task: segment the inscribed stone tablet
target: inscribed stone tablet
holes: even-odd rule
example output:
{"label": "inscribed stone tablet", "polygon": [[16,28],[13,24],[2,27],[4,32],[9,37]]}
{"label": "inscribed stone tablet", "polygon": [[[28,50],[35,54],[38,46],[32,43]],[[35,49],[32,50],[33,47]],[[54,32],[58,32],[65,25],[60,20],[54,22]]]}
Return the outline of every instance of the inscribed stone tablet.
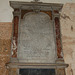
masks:
{"label": "inscribed stone tablet", "polygon": [[20,62],[33,63],[54,63],[55,61],[55,46],[54,39],[53,26],[49,16],[46,14],[41,12],[37,13],[33,12],[29,12],[31,13],[27,13],[26,16],[25,14],[23,20],[21,20],[21,23],[19,27],[19,33],[18,48],[18,58]]}

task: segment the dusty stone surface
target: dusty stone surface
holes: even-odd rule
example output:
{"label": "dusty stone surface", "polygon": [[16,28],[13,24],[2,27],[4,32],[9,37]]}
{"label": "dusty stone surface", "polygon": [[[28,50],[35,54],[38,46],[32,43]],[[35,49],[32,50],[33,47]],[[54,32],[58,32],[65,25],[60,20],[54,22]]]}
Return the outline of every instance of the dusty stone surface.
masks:
{"label": "dusty stone surface", "polygon": [[70,64],[69,65],[69,66],[66,70],[66,75],[75,75],[75,3],[67,3],[69,4],[65,4],[62,10],[61,15],[61,26],[62,40],[63,50],[65,62],[66,63]]}

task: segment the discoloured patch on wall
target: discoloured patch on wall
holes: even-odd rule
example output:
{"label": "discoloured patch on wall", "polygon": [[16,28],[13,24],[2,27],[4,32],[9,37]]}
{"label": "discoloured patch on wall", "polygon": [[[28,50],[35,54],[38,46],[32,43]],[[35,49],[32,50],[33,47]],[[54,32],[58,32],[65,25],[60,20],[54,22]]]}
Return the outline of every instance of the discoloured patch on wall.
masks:
{"label": "discoloured patch on wall", "polygon": [[[65,62],[66,63],[70,64],[69,65],[69,66],[66,70],[66,75],[75,75],[75,3],[67,3],[69,4],[65,4],[62,10],[61,15],[61,25],[62,39],[63,50]],[[64,15],[65,13],[65,17]]]}

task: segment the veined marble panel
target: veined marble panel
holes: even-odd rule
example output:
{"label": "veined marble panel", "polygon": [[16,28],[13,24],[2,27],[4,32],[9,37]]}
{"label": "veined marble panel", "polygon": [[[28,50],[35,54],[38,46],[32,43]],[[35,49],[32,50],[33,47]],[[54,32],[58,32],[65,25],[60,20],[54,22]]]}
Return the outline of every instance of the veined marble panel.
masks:
{"label": "veined marble panel", "polygon": [[21,20],[21,24],[19,26],[19,32],[18,47],[18,56],[19,62],[32,63],[54,63],[56,58],[55,48],[54,37],[53,28],[52,21],[51,21],[49,16],[45,13],[41,12],[37,13],[33,12],[28,12],[30,13],[25,14],[23,20]]}

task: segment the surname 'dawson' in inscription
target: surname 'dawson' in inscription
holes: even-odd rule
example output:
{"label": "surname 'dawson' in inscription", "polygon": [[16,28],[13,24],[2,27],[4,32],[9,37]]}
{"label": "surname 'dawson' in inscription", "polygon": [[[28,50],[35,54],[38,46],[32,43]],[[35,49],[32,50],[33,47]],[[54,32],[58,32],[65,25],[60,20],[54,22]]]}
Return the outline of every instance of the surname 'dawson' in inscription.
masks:
{"label": "surname 'dawson' in inscription", "polygon": [[31,12],[26,14],[25,13],[23,20],[22,18],[21,23],[19,27],[19,37],[18,44],[19,42],[18,47],[18,58],[20,62],[33,63],[54,63],[55,61],[55,45],[54,41],[53,26],[49,16],[46,14],[41,12],[37,13]]}

